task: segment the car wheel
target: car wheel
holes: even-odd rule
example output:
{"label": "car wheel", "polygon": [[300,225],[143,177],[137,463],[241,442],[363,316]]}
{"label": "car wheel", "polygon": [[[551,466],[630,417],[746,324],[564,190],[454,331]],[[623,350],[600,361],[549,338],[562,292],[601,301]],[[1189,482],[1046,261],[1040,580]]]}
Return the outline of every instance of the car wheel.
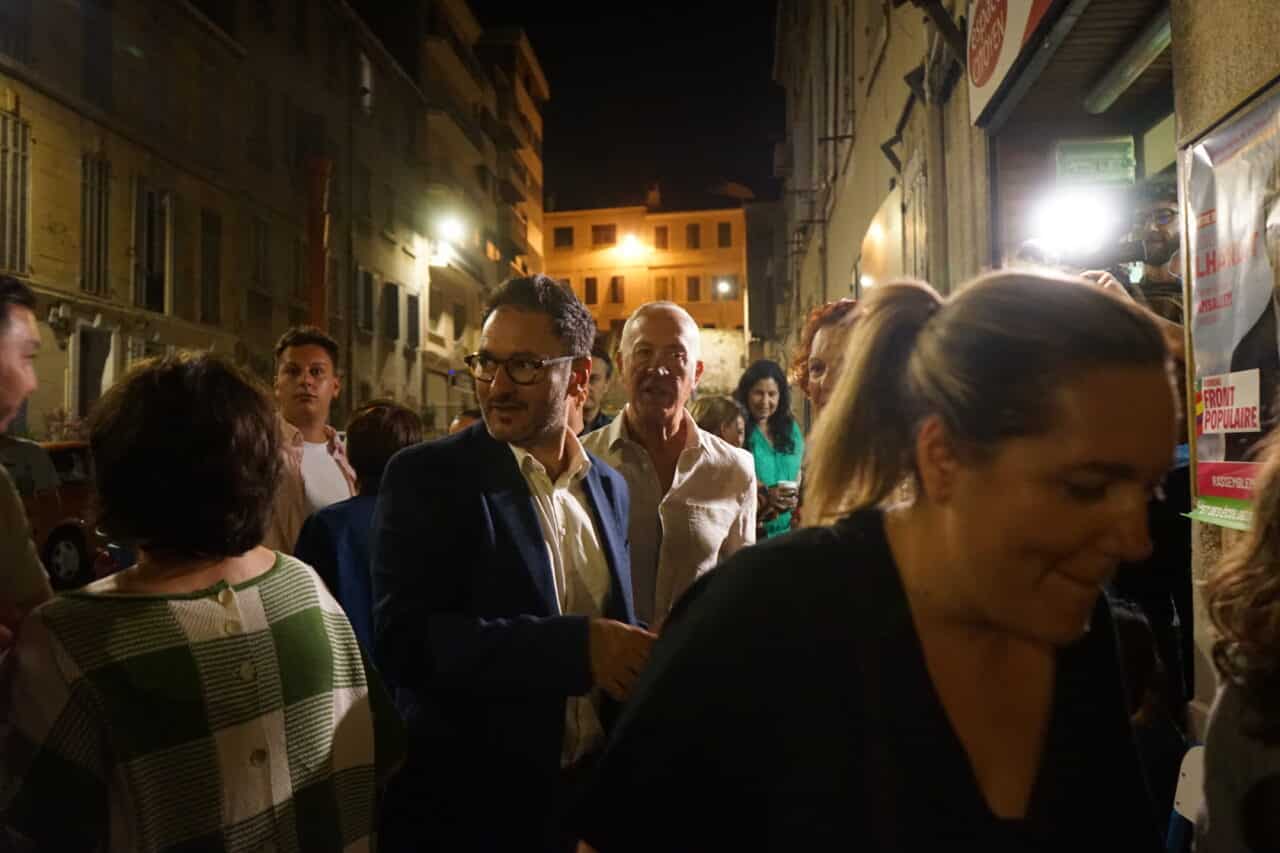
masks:
{"label": "car wheel", "polygon": [[50,535],[45,547],[44,562],[54,589],[62,590],[75,588],[84,585],[89,579],[90,568],[83,538],[76,530],[59,530]]}

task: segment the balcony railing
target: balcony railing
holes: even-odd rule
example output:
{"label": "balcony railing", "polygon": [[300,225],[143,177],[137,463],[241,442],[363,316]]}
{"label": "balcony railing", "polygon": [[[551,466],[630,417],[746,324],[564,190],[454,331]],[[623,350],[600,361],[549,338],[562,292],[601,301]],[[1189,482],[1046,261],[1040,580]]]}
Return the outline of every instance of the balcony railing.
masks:
{"label": "balcony railing", "polygon": [[428,34],[428,39],[435,39],[449,46],[454,54],[472,78],[481,89],[485,88],[488,82],[488,78],[483,67],[469,46],[464,43],[449,29],[443,27],[443,31]]}
{"label": "balcony railing", "polygon": [[442,84],[432,82],[424,88],[429,113],[442,113],[450,118],[472,144],[480,154],[484,154],[484,133],[473,109],[461,103],[458,97]]}

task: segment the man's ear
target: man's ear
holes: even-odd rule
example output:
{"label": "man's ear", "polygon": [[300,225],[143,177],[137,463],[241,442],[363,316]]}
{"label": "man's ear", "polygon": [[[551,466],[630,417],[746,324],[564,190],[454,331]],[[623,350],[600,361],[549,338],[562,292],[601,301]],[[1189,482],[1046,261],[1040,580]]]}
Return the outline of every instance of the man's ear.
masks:
{"label": "man's ear", "polygon": [[590,374],[592,361],[590,357],[584,357],[573,360],[568,386],[568,395],[585,399],[590,382]]}
{"label": "man's ear", "polygon": [[935,503],[944,504],[953,497],[956,481],[961,465],[953,440],[939,416],[931,415],[923,422],[916,436],[913,449],[921,493]]}
{"label": "man's ear", "polygon": [[696,388],[701,380],[705,366],[703,360],[699,360],[695,362],[693,385]]}

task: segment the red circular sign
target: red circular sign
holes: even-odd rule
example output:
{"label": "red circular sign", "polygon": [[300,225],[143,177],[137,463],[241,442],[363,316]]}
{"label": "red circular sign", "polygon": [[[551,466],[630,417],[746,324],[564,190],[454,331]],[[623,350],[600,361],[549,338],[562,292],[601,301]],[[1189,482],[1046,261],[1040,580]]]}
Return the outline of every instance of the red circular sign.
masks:
{"label": "red circular sign", "polygon": [[976,0],[970,25],[968,52],[968,62],[970,77],[973,85],[980,88],[989,82],[996,69],[1003,46],[1008,15],[1008,0]]}

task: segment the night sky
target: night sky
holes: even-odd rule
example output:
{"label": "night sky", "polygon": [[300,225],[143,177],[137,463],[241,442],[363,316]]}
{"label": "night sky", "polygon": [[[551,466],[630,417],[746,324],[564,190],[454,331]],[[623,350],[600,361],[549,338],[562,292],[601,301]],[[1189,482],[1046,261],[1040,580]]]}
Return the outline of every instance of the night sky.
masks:
{"label": "night sky", "polygon": [[472,7],[482,24],[489,27],[523,26],[547,75],[552,97],[544,112],[545,189],[560,209],[643,203],[646,186],[660,180],[666,205],[677,204],[679,195],[698,194],[727,180],[747,185],[760,198],[776,198],[778,185],[772,176],[772,144],[784,134],[783,90],[772,82],[775,0],[639,0],[629,3],[591,3],[569,0],[535,3],[506,0],[471,0]]}

